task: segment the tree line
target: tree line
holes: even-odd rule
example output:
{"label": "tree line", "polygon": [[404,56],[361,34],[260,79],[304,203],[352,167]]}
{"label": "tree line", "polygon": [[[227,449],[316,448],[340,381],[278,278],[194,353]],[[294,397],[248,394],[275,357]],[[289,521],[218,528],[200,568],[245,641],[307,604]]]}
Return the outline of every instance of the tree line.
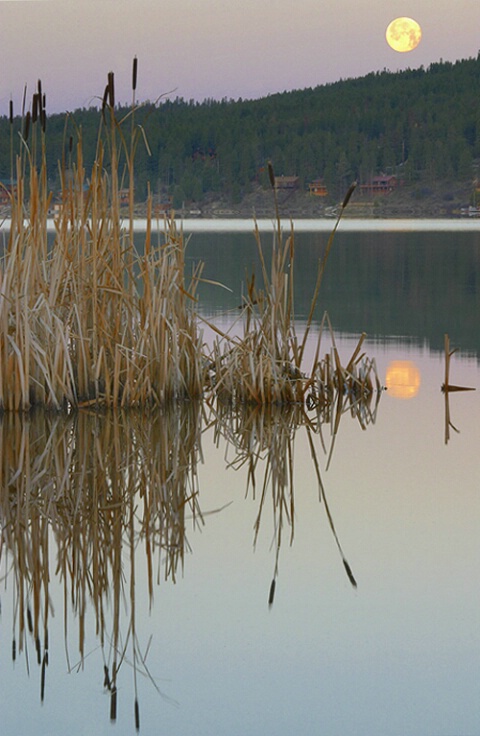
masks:
{"label": "tree line", "polygon": [[[362,184],[378,173],[394,173],[408,183],[421,182],[433,187],[440,181],[465,182],[474,180],[480,156],[480,54],[476,57],[453,62],[442,62],[400,72],[382,71],[317,87],[275,94],[256,100],[206,100],[200,103],[177,98],[144,103],[135,110],[134,125],[142,127],[135,158],[135,188],[137,201],[145,199],[148,188],[156,195],[173,198],[174,202],[201,201],[211,193],[225,196],[232,202],[238,201],[256,185],[268,186],[267,162],[271,161],[277,175],[298,176],[301,188],[314,179],[323,179],[332,198],[338,200],[354,179]],[[102,111],[94,107],[48,116],[46,126],[47,175],[53,189],[59,185],[59,161],[68,165],[73,140],[81,134],[84,164],[87,174],[95,159],[102,122]],[[12,172],[12,144],[24,130],[24,120],[18,116],[0,118],[0,179],[9,179]],[[115,112],[118,121],[129,114],[129,108],[118,107]],[[131,118],[126,118],[124,134],[128,137]]]}

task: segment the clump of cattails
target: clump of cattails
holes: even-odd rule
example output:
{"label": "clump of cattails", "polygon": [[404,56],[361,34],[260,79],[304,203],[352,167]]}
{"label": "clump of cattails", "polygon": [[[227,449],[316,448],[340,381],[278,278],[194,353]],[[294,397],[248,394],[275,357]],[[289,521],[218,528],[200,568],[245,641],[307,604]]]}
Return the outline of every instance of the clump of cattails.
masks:
{"label": "clump of cattails", "polygon": [[[307,372],[303,365],[304,351],[333,234],[322,259],[304,339],[299,340],[295,331],[293,275],[295,255],[294,232],[284,240],[278,215],[270,273],[266,267],[258,230],[256,235],[262,264],[262,283],[257,287],[252,278],[243,307],[245,331],[242,339],[231,340],[225,335],[206,355],[196,305],[196,289],[203,273],[200,265],[188,282],[185,278],[185,242],[172,219],[154,246],[149,227],[142,252],[134,246],[134,160],[138,131],[133,123],[139,62],[134,57],[132,69],[132,105],[130,143],[115,115],[115,74],[109,71],[102,101],[102,123],[92,175],[86,180],[79,132],[76,148],[71,134],[68,140],[68,152],[61,169],[63,190],[61,208],[55,219],[54,243],[47,243],[46,226],[51,198],[47,185],[44,137],[37,166],[36,128],[45,132],[45,94],[39,79],[30,110],[24,115],[24,145],[16,166],[18,186],[12,197],[12,221],[9,243],[4,261],[0,313],[0,411],[26,411],[36,407],[58,410],[89,406],[118,408],[162,406],[173,400],[201,398],[208,391],[232,403],[279,404],[303,403],[307,396],[319,397],[319,355]],[[125,162],[129,178],[129,216],[126,228],[120,216],[120,183]],[[268,162],[268,174],[276,198],[275,177],[272,162]],[[352,185],[343,200],[342,212],[356,188]]]}
{"label": "clump of cattails", "polygon": [[[77,145],[72,134],[67,139],[68,157],[64,158],[61,171],[63,189],[53,244],[46,241],[51,195],[47,187],[44,136],[41,149],[36,144],[36,128],[46,131],[45,95],[40,80],[29,109],[23,117],[23,145],[12,170],[12,180],[16,174],[17,188],[12,194],[12,216],[9,240],[2,269],[2,299],[0,306],[0,373],[0,412],[26,410],[38,407],[57,410],[89,405],[109,407],[148,407],[182,399],[198,397],[203,393],[202,338],[194,309],[199,270],[189,282],[184,277],[184,240],[172,220],[154,246],[149,231],[141,256],[133,244],[133,159],[137,145],[127,145],[127,135],[117,135],[121,124],[115,117],[115,78],[110,71],[102,102],[104,125],[99,132],[98,156],[87,183],[81,156],[81,133],[76,129]],[[126,157],[130,176],[130,230],[125,230],[120,216],[119,193],[124,163]],[[137,88],[138,61],[134,58],[131,88]],[[132,140],[139,134],[132,117]],[[10,113],[13,126],[13,104]]]}

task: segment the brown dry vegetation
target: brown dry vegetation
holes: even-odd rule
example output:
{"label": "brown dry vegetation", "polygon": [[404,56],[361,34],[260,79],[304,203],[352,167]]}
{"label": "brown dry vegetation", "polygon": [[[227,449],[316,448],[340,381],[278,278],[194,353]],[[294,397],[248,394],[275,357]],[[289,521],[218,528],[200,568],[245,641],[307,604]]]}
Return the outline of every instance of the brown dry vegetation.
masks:
{"label": "brown dry vegetation", "polygon": [[[0,411],[27,411],[34,407],[58,410],[89,406],[114,408],[160,406],[172,400],[200,398],[210,391],[232,402],[279,403],[302,402],[322,372],[318,345],[313,366],[306,376],[302,364],[325,265],[334,234],[354,187],[347,194],[325,253],[318,266],[318,277],[305,337],[300,341],[295,333],[293,280],[295,249],[294,229],[285,241],[281,230],[275,189],[274,193],[278,224],[274,240],[271,272],[267,272],[258,230],[256,236],[262,260],[262,283],[258,288],[252,279],[241,312],[245,331],[241,340],[222,334],[208,352],[202,342],[201,319],[197,313],[196,288],[202,276],[201,264],[186,282],[184,257],[185,242],[173,219],[160,223],[154,219],[149,204],[144,244],[138,251],[133,241],[133,219],[135,151],[139,143],[149,146],[143,129],[135,125],[135,103],[121,121],[116,118],[113,74],[109,74],[104,96],[95,163],[88,178],[83,163],[81,130],[68,141],[68,155],[59,163],[63,193],[53,221],[53,245],[47,239],[52,194],[48,191],[45,160],[46,138],[46,116],[40,83],[30,112],[26,116],[20,151],[12,163],[18,185],[11,202],[12,219],[0,274]],[[130,212],[125,218],[120,213],[120,190],[129,187]]]}
{"label": "brown dry vegetation", "polygon": [[[267,490],[271,485],[277,553],[270,603],[273,599],[282,531],[287,526],[293,539],[294,508],[293,475],[295,430],[306,430],[322,500],[350,582],[357,585],[341,548],[326,501],[314,439],[318,435],[323,449],[322,427],[328,427],[333,443],[342,416],[348,412],[364,428],[374,419],[380,390],[374,363],[362,354],[363,334],[346,365],[342,365],[327,315],[312,341],[314,311],[335,232],[354,187],[348,192],[320,263],[310,313],[301,339],[295,331],[294,294],[295,239],[293,229],[285,239],[281,229],[275,189],[273,193],[277,216],[271,269],[267,271],[259,231],[255,232],[262,265],[260,285],[252,277],[239,317],[244,330],[239,337],[217,331],[212,348],[203,345],[201,314],[197,312],[196,287],[202,277],[201,265],[185,281],[185,243],[173,220],[156,223],[150,208],[142,251],[136,250],[133,238],[134,166],[136,146],[145,136],[135,125],[135,103],[126,119],[116,119],[113,74],[108,77],[94,166],[88,179],[83,164],[81,130],[68,146],[68,155],[60,164],[63,197],[54,220],[53,243],[47,240],[51,198],[45,175],[46,117],[40,83],[25,124],[20,151],[11,164],[19,186],[12,196],[12,219],[0,274],[0,560],[9,567],[14,589],[13,658],[26,649],[27,636],[33,637],[41,674],[41,695],[44,699],[49,645],[51,542],[56,546],[56,573],[63,584],[66,639],[69,600],[78,626],[78,655],[81,666],[85,658],[86,612],[90,603],[104,659],[104,685],[110,695],[110,718],[116,720],[118,671],[128,654],[133,669],[135,726],[140,727],[136,672],[151,678],[136,636],[135,601],[135,548],[144,546],[150,602],[161,575],[175,581],[188,549],[187,519],[202,525],[197,472],[204,421],[235,447],[235,468],[248,462],[248,482],[256,493],[259,458],[264,458],[255,540],[259,531]],[[124,170],[130,193],[130,215],[124,220],[119,213]],[[330,351],[320,358],[322,332],[329,331]],[[312,364],[304,371],[307,342],[314,343]],[[127,621],[122,616],[124,598],[131,600]]]}
{"label": "brown dry vegetation", "polygon": [[[184,279],[184,243],[171,221],[161,239],[152,237],[151,224],[145,235],[144,252],[141,257],[135,252],[132,223],[121,222],[119,196],[119,156],[126,153],[130,185],[133,193],[133,158],[137,131],[132,131],[132,143],[128,152],[120,123],[115,117],[113,104],[105,104],[103,129],[99,135],[96,160],[88,182],[83,165],[81,131],[77,137],[75,161],[61,163],[62,201],[54,222],[54,245],[47,244],[47,225],[52,195],[47,190],[44,155],[40,154],[40,163],[36,165],[37,149],[45,150],[45,129],[34,123],[26,127],[22,149],[15,162],[18,187],[12,198],[12,220],[1,273],[0,300],[0,407],[4,410],[27,410],[36,405],[55,409],[93,404],[113,407],[158,404],[173,398],[202,395],[201,350],[195,319],[189,306],[195,298],[195,275],[187,288]],[[106,149],[110,163],[107,174]]]}

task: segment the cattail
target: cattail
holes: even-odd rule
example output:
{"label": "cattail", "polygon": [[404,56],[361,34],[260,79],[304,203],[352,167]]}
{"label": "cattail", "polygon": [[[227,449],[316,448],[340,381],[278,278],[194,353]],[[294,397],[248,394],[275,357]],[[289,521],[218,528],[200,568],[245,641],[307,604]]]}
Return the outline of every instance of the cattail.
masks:
{"label": "cattail", "polygon": [[24,117],[25,113],[26,98],[27,92],[27,85],[25,85],[24,88],[22,103],[22,117]]}
{"label": "cattail", "polygon": [[42,664],[41,673],[41,702],[43,703],[44,699],[45,689],[45,678],[46,664],[47,664],[45,656],[44,656]]}
{"label": "cattail", "polygon": [[112,109],[115,107],[115,102],[114,79],[114,73],[109,71],[108,76],[108,91],[109,103]]}
{"label": "cattail", "polygon": [[351,583],[354,588],[357,588],[357,583],[354,577],[350,567],[347,561],[343,557],[343,563],[349,579]]}
{"label": "cattail", "polygon": [[16,660],[16,640],[17,639],[13,638],[12,643],[12,661],[15,662]]}
{"label": "cattail", "polygon": [[27,606],[27,623],[29,632],[32,633],[33,631],[33,623],[32,618],[31,611],[29,606]]}
{"label": "cattail", "polygon": [[354,181],[350,186],[344,198],[342,205],[342,209],[346,207],[357,185],[357,181]]}
{"label": "cattail", "polygon": [[137,73],[138,61],[136,55],[133,60],[132,79],[132,90],[135,92],[137,84]]}
{"label": "cattail", "polygon": [[11,125],[13,125],[13,101],[14,100],[10,99],[9,106],[9,120]]}
{"label": "cattail", "polygon": [[41,663],[41,649],[40,638],[37,636],[35,640],[35,644],[37,655],[37,662],[39,666]]}
{"label": "cattail", "polygon": [[39,98],[41,101],[42,97],[42,84],[40,79],[39,78],[37,86]]}
{"label": "cattail", "polygon": [[39,99],[37,94],[36,92],[33,96],[32,103],[32,124],[34,124],[37,122],[38,116]]}
{"label": "cattail", "polygon": [[268,602],[269,607],[271,607],[273,603],[274,599],[276,583],[275,578],[273,578],[271,583]]}
{"label": "cattail", "polygon": [[135,716],[135,725],[136,731],[140,731],[140,722],[139,707],[138,700],[139,699],[135,698],[134,710]]}
{"label": "cattail", "polygon": [[273,167],[271,162],[269,161],[267,165],[269,178],[272,188],[275,188],[275,177]]}
{"label": "cattail", "polygon": [[24,129],[24,140],[27,141],[28,139],[30,127],[30,123],[31,115],[29,110],[26,114],[25,118]]}

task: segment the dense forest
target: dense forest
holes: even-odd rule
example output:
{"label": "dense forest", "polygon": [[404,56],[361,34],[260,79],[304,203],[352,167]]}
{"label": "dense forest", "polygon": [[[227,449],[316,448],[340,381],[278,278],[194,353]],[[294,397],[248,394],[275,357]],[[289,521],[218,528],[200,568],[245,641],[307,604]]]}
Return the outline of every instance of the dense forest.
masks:
{"label": "dense forest", "polygon": [[[452,63],[440,61],[428,67],[394,73],[385,71],[312,88],[272,95],[258,100],[206,100],[200,103],[179,98],[141,104],[135,111],[134,124],[143,128],[136,154],[135,187],[137,201],[145,200],[148,184],[155,195],[173,198],[174,206],[183,201],[200,202],[210,193],[219,193],[234,204],[256,186],[267,186],[266,163],[272,160],[276,175],[298,176],[300,188],[306,188],[313,179],[323,179],[332,200],[338,199],[354,179],[362,183],[381,173],[394,174],[406,183],[420,182],[433,187],[440,181],[471,182],[476,178],[480,154],[480,52],[478,57]],[[49,181],[54,191],[59,182],[58,161],[68,161],[68,148],[81,131],[84,161],[87,174],[94,159],[101,126],[101,113],[96,107],[47,117],[46,142]],[[7,179],[11,177],[11,148],[24,124],[20,115],[0,118],[0,178]],[[124,123],[126,139],[130,133],[131,115]],[[128,114],[128,108],[116,110],[118,120]]]}

